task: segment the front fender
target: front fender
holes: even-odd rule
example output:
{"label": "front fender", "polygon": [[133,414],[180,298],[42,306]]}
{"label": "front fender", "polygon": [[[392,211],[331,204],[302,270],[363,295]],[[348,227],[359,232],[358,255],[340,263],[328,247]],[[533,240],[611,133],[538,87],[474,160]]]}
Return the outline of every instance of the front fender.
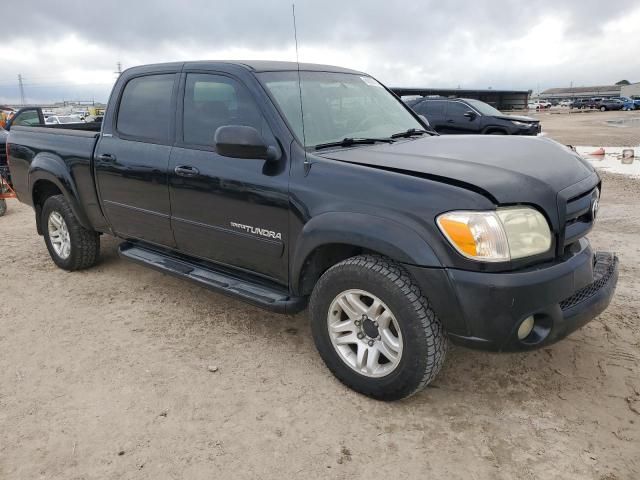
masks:
{"label": "front fender", "polygon": [[442,267],[441,263],[428,243],[413,229],[394,220],[369,214],[346,212],[328,212],[313,218],[305,224],[297,241],[292,263],[291,275],[292,285],[299,285],[300,278],[305,262],[315,249],[324,245],[333,244],[342,244],[363,248],[380,254],[402,263],[427,267]]}
{"label": "front fender", "polygon": [[33,202],[34,189],[38,181],[45,180],[55,184],[65,197],[71,208],[75,216],[83,227],[91,230],[92,226],[88,219],[86,214],[79,201],[79,197],[76,184],[66,164],[59,156],[49,153],[41,153],[36,156],[31,163],[28,171],[30,199]]}

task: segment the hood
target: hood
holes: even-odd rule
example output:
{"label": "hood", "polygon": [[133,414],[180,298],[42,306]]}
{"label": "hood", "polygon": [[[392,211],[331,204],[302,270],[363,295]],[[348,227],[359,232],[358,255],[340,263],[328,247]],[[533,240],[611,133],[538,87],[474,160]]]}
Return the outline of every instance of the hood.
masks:
{"label": "hood", "polygon": [[506,120],[517,121],[525,122],[530,123],[539,123],[539,120],[531,117],[526,116],[508,115],[496,115],[493,117]]}
{"label": "hood", "polygon": [[389,144],[377,144],[318,153],[326,158],[375,167],[431,178],[478,191],[500,204],[533,203],[548,209],[550,216],[557,208],[557,193],[593,175],[595,186],[597,179],[593,167],[568,148],[553,140],[541,137],[474,135],[454,135],[426,137]]}

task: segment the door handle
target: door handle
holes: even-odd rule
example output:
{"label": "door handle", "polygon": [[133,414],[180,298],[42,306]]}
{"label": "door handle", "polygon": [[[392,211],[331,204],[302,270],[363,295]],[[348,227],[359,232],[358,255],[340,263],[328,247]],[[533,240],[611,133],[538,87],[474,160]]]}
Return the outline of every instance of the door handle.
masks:
{"label": "door handle", "polygon": [[453,119],[449,119],[448,118],[447,123],[454,123],[454,120]]}
{"label": "door handle", "polygon": [[108,154],[102,154],[98,156],[98,160],[102,161],[103,162],[115,162],[116,158],[114,155]]}
{"label": "door handle", "polygon": [[199,174],[199,170],[197,168],[190,166],[186,166],[182,165],[184,166],[176,166],[174,170],[175,173],[179,176],[187,177],[191,177],[195,176]]}

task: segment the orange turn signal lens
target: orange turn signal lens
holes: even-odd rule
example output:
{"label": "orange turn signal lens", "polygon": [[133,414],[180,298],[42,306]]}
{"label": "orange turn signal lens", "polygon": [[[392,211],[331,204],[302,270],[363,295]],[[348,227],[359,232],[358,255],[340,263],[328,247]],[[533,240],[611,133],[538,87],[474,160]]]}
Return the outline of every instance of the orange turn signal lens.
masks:
{"label": "orange turn signal lens", "polygon": [[438,223],[450,240],[459,250],[472,257],[476,257],[478,255],[475,242],[472,231],[466,223],[447,218],[441,218]]}

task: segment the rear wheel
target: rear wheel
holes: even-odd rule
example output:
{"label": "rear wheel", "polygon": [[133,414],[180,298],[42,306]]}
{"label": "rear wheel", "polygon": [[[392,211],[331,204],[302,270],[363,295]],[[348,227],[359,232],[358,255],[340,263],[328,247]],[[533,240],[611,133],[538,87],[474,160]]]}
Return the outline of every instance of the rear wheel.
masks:
{"label": "rear wheel", "polygon": [[42,214],[42,223],[46,245],[51,257],[58,267],[70,271],[88,268],[94,265],[98,261],[100,244],[99,236],[96,232],[86,229],[79,223],[63,195],[57,195],[48,198],[44,204]]}
{"label": "rear wheel", "polygon": [[606,111],[606,107],[605,106],[601,106],[600,109],[601,113],[602,112]]}
{"label": "rear wheel", "polygon": [[348,259],[332,267],[320,278],[311,296],[310,307],[313,337],[320,354],[328,367],[341,382],[360,393],[382,400],[395,400],[407,397],[419,391],[435,378],[443,363],[447,345],[442,325],[419,288],[401,266],[383,257],[372,255],[363,255]]}
{"label": "rear wheel", "polygon": [[7,210],[7,205],[5,200],[4,199],[0,199],[0,217],[4,215],[6,215],[5,214]]}

